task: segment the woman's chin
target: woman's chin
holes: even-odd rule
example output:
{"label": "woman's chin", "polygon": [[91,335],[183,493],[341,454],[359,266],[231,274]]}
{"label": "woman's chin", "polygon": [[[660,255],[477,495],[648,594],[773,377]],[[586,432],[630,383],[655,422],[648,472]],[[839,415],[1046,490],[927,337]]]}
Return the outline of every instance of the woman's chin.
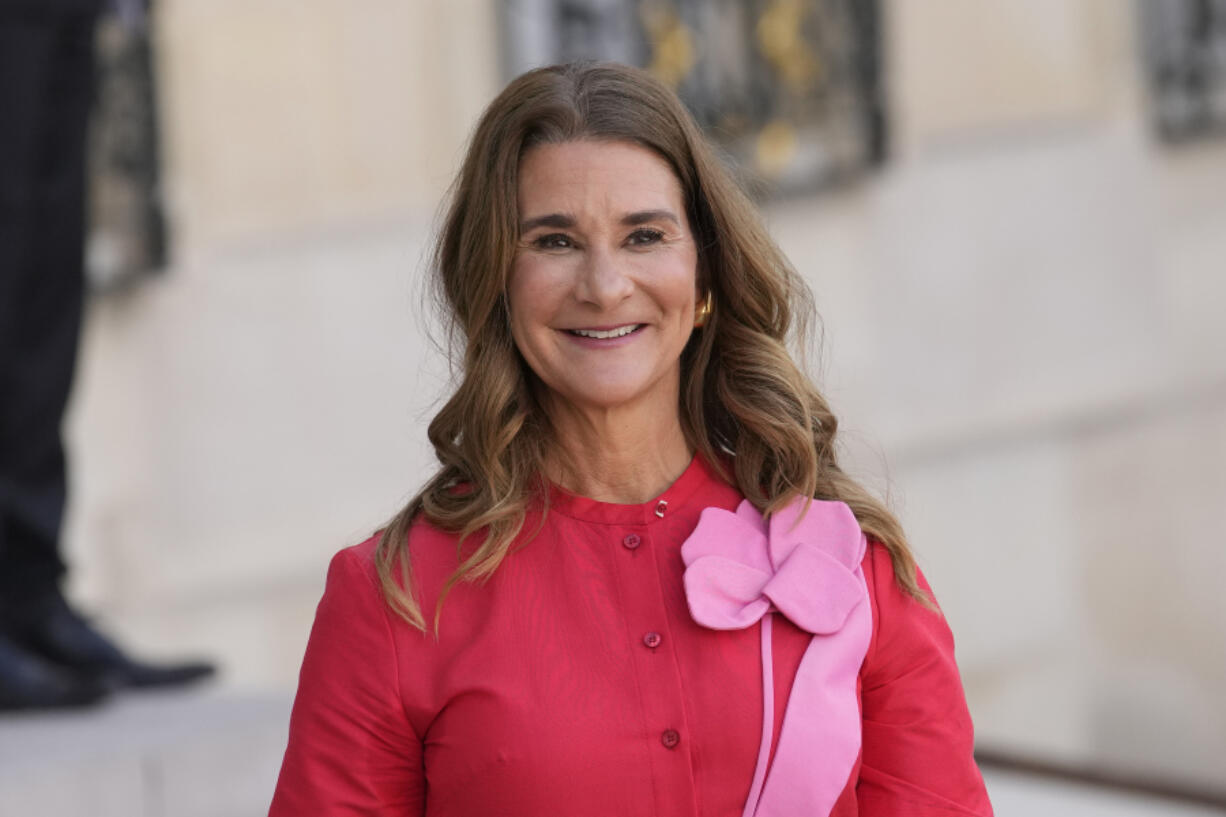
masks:
{"label": "woman's chin", "polygon": [[563,406],[582,411],[586,410],[608,412],[631,409],[635,407],[657,403],[676,412],[676,399],[671,392],[666,394],[662,390],[646,387],[640,383],[623,383],[605,381],[581,385],[577,385],[562,391],[554,391],[554,399]]}

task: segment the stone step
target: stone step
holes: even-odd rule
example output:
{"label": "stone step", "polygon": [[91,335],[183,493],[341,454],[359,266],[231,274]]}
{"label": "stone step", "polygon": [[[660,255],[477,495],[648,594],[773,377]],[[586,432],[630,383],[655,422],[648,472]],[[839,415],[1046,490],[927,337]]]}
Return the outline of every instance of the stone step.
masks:
{"label": "stone step", "polygon": [[76,713],[6,715],[0,718],[0,817],[256,817],[266,814],[284,749],[291,698],[287,693],[240,693],[219,688],[180,692],[129,694],[97,709]]}
{"label": "stone step", "polygon": [[[6,715],[0,718],[0,817],[261,817],[266,814],[284,749],[291,697],[288,693],[244,693],[222,688],[184,692],[128,695],[98,709],[80,713]],[[998,817],[1212,817],[1226,812],[1209,807],[1191,806],[989,768],[984,772]]]}

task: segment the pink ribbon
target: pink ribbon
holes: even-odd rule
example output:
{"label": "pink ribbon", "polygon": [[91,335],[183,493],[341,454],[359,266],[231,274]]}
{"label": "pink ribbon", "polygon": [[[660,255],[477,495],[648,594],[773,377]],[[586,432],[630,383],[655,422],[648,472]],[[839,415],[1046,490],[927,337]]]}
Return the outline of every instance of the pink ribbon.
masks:
{"label": "pink ribbon", "polygon": [[[685,588],[692,617],[701,625],[720,630],[743,629],[761,620],[764,706],[762,743],[743,817],[776,817],[828,815],[847,783],[860,749],[862,727],[855,683],[871,637],[871,607],[861,565],[868,543],[849,507],[845,503],[797,498],[766,521],[747,499],[733,512],[712,507],[703,510],[698,526],[682,546]],[[770,613],[778,612],[812,636],[799,665],[787,703],[777,750],[767,775],[774,721]]]}

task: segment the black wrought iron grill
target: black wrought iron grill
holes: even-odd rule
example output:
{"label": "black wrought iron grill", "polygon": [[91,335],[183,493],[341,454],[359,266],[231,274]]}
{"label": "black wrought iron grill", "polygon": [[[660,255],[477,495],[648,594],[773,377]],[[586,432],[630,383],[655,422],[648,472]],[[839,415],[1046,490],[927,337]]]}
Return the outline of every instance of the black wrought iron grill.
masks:
{"label": "black wrought iron grill", "polygon": [[1152,116],[1158,135],[1169,141],[1181,141],[1202,136],[1226,133],[1226,0],[1139,0],[1140,31],[1149,83]]}
{"label": "black wrought iron grill", "polygon": [[580,59],[613,60],[646,68],[677,91],[700,124],[727,150],[750,178],[751,188],[774,193],[799,191],[847,178],[883,161],[887,151],[887,122],[881,78],[880,11],[878,0],[504,0],[500,7],[508,77],[539,65]]}
{"label": "black wrought iron grill", "polygon": [[97,70],[95,108],[90,135],[91,223],[87,257],[89,278],[94,289],[112,289],[164,268],[167,261],[167,241],[162,197],[156,87],[150,28],[145,3],[122,2],[100,20],[97,31]]}

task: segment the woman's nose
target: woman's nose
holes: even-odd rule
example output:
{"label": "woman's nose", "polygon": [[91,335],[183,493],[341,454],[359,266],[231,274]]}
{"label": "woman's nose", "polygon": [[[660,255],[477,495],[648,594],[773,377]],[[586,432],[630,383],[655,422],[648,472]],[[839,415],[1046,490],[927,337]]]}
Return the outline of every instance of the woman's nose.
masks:
{"label": "woman's nose", "polygon": [[633,280],[627,275],[623,265],[612,251],[594,247],[587,252],[577,285],[577,297],[582,301],[593,305],[603,310],[613,307],[630,296],[634,288]]}

